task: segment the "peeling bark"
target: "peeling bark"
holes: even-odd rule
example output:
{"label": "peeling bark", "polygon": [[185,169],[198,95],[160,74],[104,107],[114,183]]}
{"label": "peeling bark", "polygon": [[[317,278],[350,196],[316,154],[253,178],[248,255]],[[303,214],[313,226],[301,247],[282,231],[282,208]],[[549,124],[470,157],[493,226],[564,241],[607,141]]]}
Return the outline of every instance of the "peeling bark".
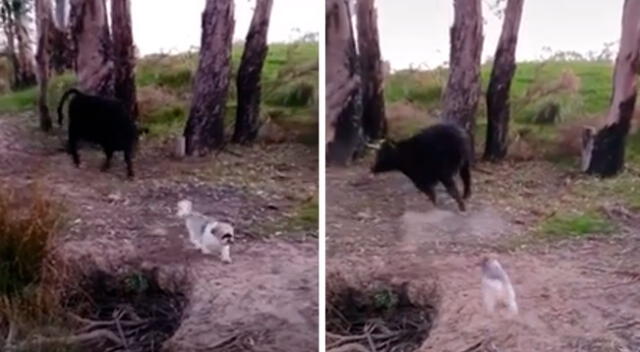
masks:
{"label": "peeling bark", "polygon": [[111,0],[112,33],[114,54],[115,77],[115,97],[123,102],[132,119],[136,119],[138,115],[138,109],[136,97],[135,74],[135,58],[133,42],[130,5],[130,0]]}
{"label": "peeling bark", "polygon": [[357,7],[357,24],[359,56],[363,90],[363,112],[362,123],[364,135],[370,140],[375,140],[383,138],[386,134],[387,130],[387,125],[385,115],[385,109],[383,83],[384,78],[383,63],[380,52],[379,41],[379,36],[377,22],[377,11],[374,5],[374,0],[358,0]]}
{"label": "peeling bark", "polygon": [[605,125],[595,133],[585,131],[583,143],[584,147],[583,156],[583,169],[586,173],[606,177],[615,176],[623,170],[624,166],[626,138],[629,132],[637,94],[637,80],[636,75],[640,67],[640,1],[634,0],[625,0],[622,21],[622,31],[619,51],[614,70],[613,85],[613,91],[610,109],[606,118]]}
{"label": "peeling bark", "polygon": [[70,32],[72,36],[75,59],[75,67],[80,89],[88,93],[98,95],[110,97],[114,97],[114,67],[112,59],[112,44],[108,24],[106,7],[104,0],[71,0],[70,17]]}
{"label": "peeling bark", "polygon": [[523,0],[508,0],[506,8],[502,30],[495,56],[486,98],[488,120],[484,159],[492,161],[503,160],[507,153],[510,112],[510,91],[512,80],[516,70],[515,52],[517,47],[518,33],[522,15]]}
{"label": "peeling bark", "polygon": [[36,57],[38,85],[39,89],[38,104],[40,127],[43,131],[49,131],[52,127],[52,120],[48,109],[47,94],[48,82],[50,73],[49,71],[50,29],[52,28],[51,19],[51,5],[50,0],[36,0],[35,4],[36,12],[37,42],[37,46]]}
{"label": "peeling bark", "polygon": [[231,61],[232,41],[234,26],[234,6],[232,0],[207,0],[206,7],[202,17],[202,33],[199,64],[194,83],[194,91],[190,113],[184,132],[187,155],[192,155],[196,153],[201,155],[224,145],[224,124],[225,110],[231,73]]}
{"label": "peeling bark", "polygon": [[466,130],[469,135],[474,158],[475,158],[475,115],[481,91],[480,72],[481,55],[483,43],[482,24],[482,8],[480,0],[454,0],[454,23],[450,30],[450,50],[449,75],[446,89],[443,100],[443,120],[457,124]]}
{"label": "peeling bark", "polygon": [[232,141],[235,143],[245,143],[254,141],[257,137],[260,126],[259,114],[260,110],[261,86],[261,75],[264,62],[268,53],[267,36],[273,0],[258,0],[256,6],[248,33],[246,37],[244,49],[237,77],[237,110],[234,134]]}
{"label": "peeling bark", "polygon": [[330,164],[345,166],[357,155],[364,143],[362,132],[362,104],[361,81],[359,74],[358,60],[348,0],[327,0],[326,5],[326,96],[327,106],[326,110],[327,148],[326,162]]}

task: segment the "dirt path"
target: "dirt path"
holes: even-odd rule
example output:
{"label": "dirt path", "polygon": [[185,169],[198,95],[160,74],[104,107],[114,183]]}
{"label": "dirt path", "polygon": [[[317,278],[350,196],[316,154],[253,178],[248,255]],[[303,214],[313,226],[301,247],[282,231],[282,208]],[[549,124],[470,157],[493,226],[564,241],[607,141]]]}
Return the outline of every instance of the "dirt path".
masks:
{"label": "dirt path", "polygon": [[[637,265],[640,261],[640,214],[630,223],[617,219],[621,228],[616,234],[561,241],[532,240],[531,227],[549,214],[545,207],[550,207],[551,201],[571,192],[571,175],[553,169],[541,162],[502,166],[481,165],[488,173],[476,172],[474,193],[467,213],[461,214],[443,190],[439,191],[440,204],[434,208],[425,196],[418,193],[410,182],[400,174],[389,174],[373,178],[369,177],[365,160],[361,165],[346,169],[329,169],[327,178],[328,264],[327,271],[350,271],[359,267],[366,271],[390,273],[404,280],[415,282],[433,280],[433,274],[437,275],[441,299],[435,326],[419,351],[441,351],[462,352],[490,335],[498,351],[640,351],[640,275]],[[521,311],[519,317],[512,321],[487,317],[481,304],[479,262],[485,254],[497,255],[513,281]]]}
{"label": "dirt path", "polygon": [[[167,345],[182,351],[209,346],[231,336],[245,338],[244,346],[250,346],[257,351],[313,351],[317,349],[318,267],[316,233],[311,230],[290,227],[284,214],[294,213],[297,206],[317,190],[317,151],[301,145],[263,145],[242,150],[244,158],[223,153],[217,158],[178,162],[167,159],[168,146],[144,144],[134,163],[137,173],[136,181],[124,181],[124,164],[116,158],[111,171],[104,173],[98,171],[103,155],[84,147],[80,154],[85,165],[76,170],[68,156],[60,152],[61,136],[47,136],[38,132],[21,117],[0,117],[0,185],[18,190],[39,181],[58,199],[62,200],[67,209],[68,226],[59,242],[59,251],[70,258],[93,261],[106,268],[134,263],[168,272],[188,271],[191,283],[188,294],[189,303],[181,326]],[[197,210],[234,224],[238,240],[232,251],[233,265],[223,265],[216,256],[204,256],[194,249],[187,239],[184,224],[174,216],[176,201],[186,198],[192,200]]]}

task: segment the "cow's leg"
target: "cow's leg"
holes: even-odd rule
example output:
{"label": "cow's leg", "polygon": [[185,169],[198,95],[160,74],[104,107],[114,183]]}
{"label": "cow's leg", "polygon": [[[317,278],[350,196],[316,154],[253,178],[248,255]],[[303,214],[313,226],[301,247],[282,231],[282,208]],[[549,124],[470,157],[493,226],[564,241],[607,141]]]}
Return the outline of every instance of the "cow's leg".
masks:
{"label": "cow's leg", "polygon": [[105,160],[103,164],[101,169],[104,173],[106,171],[110,168],[111,164],[111,161],[114,151],[108,148],[105,148],[104,150],[105,156]]}
{"label": "cow's leg", "polygon": [[445,177],[440,180],[444,185],[449,195],[455,199],[457,203],[460,210],[461,211],[465,211],[466,209],[464,202],[456,185],[455,182],[452,177]]}
{"label": "cow's leg", "polygon": [[127,170],[127,174],[128,178],[132,179],[134,176],[134,174],[132,162],[132,151],[130,148],[126,148],[124,152],[124,159],[126,164]]}
{"label": "cow's leg", "polygon": [[418,185],[418,187],[423,193],[427,195],[430,200],[433,204],[435,207],[437,204],[437,200],[435,191],[433,185],[427,185],[421,184],[423,185]]}
{"label": "cow's leg", "polygon": [[80,158],[78,152],[78,139],[75,135],[70,133],[69,135],[69,139],[67,144],[68,152],[72,156],[73,162],[76,167],[80,167]]}
{"label": "cow's leg", "polygon": [[461,168],[460,173],[461,178],[463,181],[464,189],[463,193],[463,197],[464,199],[468,199],[471,195],[471,176],[470,167],[469,163],[467,163]]}

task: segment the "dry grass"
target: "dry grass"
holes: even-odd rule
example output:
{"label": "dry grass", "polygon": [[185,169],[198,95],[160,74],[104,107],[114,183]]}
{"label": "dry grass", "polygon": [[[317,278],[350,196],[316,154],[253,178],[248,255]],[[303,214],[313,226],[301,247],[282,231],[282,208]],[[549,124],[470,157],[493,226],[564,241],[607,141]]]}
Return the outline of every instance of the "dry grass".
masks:
{"label": "dry grass", "polygon": [[34,331],[38,327],[51,328],[59,316],[62,277],[66,274],[66,265],[58,261],[53,254],[53,242],[61,224],[62,216],[62,207],[54,202],[37,185],[32,189],[22,193],[0,190],[0,335],[4,340],[1,345],[7,346],[22,338],[25,332]]}
{"label": "dry grass", "polygon": [[61,206],[46,198],[40,189],[36,188],[27,195],[20,195],[4,190],[0,191],[0,295],[11,298],[19,296],[32,285],[40,284],[47,262],[48,256],[52,249],[52,243],[61,219]]}

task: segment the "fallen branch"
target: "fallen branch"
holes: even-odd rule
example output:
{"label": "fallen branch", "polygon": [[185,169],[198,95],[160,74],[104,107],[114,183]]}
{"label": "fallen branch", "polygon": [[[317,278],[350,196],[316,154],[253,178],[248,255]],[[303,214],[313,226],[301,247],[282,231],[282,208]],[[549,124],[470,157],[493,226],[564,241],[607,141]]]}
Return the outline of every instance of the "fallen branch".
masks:
{"label": "fallen branch", "polygon": [[469,347],[463,351],[461,352],[470,352],[478,350],[479,348],[483,346],[483,341],[480,341],[475,344]]}
{"label": "fallen branch", "polygon": [[367,348],[360,344],[356,343],[352,343],[344,345],[338,347],[330,348],[332,349],[327,349],[327,352],[355,352],[353,351],[360,352],[372,352],[367,349]]}
{"label": "fallen branch", "polygon": [[84,344],[95,343],[101,340],[106,340],[115,344],[122,346],[123,342],[115,334],[110,331],[105,329],[96,330],[86,333],[62,337],[37,337],[30,341],[27,341],[15,346],[11,346],[4,350],[9,351],[17,351],[28,350],[37,347],[42,348],[42,345],[57,345],[61,344],[70,346],[71,345],[80,345]]}
{"label": "fallen branch", "polygon": [[609,324],[608,329],[611,330],[627,330],[627,329],[636,325],[640,325],[640,321],[636,320],[634,320],[629,322],[618,324]]}

